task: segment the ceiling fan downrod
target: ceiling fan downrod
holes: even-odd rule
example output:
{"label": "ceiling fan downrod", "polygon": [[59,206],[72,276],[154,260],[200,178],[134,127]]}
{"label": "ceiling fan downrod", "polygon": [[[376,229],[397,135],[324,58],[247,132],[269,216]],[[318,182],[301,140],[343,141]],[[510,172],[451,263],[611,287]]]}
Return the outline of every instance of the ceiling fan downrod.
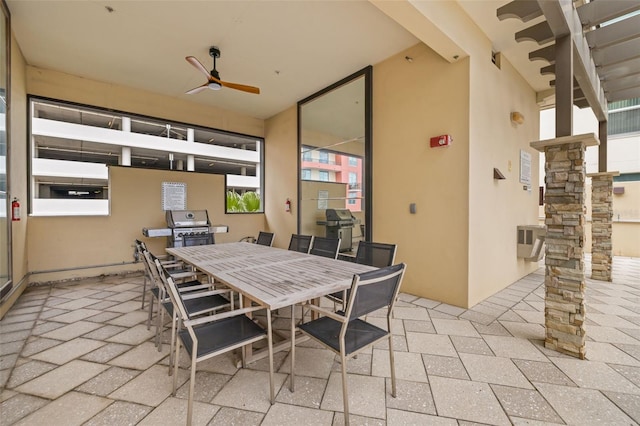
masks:
{"label": "ceiling fan downrod", "polygon": [[213,68],[210,72],[213,77],[219,80],[220,78],[219,74],[216,67],[216,59],[221,57],[220,56],[220,51],[218,47],[212,46],[209,51],[209,55],[213,58]]}

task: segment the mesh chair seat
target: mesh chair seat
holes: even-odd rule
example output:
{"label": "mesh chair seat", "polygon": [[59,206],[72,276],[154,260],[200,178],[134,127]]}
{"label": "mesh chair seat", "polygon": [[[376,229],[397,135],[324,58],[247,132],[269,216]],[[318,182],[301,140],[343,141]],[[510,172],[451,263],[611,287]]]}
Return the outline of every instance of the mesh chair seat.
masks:
{"label": "mesh chair seat", "polygon": [[[349,322],[345,336],[345,355],[349,355],[387,336],[389,332],[359,319]],[[302,324],[299,326],[300,330],[312,336],[334,350],[335,352],[340,353],[340,341],[339,336],[343,324],[329,317],[322,317],[311,323]]]}
{"label": "mesh chair seat", "polygon": [[213,294],[189,299],[184,299],[184,303],[187,313],[190,317],[229,306],[230,302],[219,294]]}
{"label": "mesh chair seat", "polygon": [[[266,337],[266,331],[246,316],[237,316],[233,317],[193,327],[193,331],[198,341],[198,347],[196,356],[200,359],[210,354],[222,351],[235,345],[239,342]],[[193,344],[191,336],[187,330],[181,330],[178,334],[189,356],[192,356]]]}

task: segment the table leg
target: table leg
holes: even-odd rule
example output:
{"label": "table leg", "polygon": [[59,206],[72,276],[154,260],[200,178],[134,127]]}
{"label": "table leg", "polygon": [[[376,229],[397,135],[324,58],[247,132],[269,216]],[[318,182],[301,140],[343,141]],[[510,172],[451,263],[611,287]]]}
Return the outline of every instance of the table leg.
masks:
{"label": "table leg", "polygon": [[268,340],[269,364],[270,384],[270,402],[272,406],[275,402],[274,375],[273,368],[273,350],[272,331],[271,314],[271,310],[267,308],[267,318],[268,332],[267,336]]}

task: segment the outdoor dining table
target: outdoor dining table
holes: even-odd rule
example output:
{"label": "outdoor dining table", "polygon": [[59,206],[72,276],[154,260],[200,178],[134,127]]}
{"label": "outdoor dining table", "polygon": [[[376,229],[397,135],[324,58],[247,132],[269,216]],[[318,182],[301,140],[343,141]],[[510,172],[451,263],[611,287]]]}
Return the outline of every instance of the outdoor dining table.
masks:
{"label": "outdoor dining table", "polygon": [[[365,265],[245,242],[228,243],[174,248],[166,248],[167,252],[233,290],[245,298],[272,311],[316,299],[332,293],[345,290],[350,287],[354,274],[364,273],[378,268]],[[290,347],[290,341],[284,341],[272,348],[272,332],[271,321],[267,320],[267,325],[269,336],[269,352]],[[252,348],[248,347],[245,353],[246,362],[251,362],[266,356],[265,352],[253,354]]]}

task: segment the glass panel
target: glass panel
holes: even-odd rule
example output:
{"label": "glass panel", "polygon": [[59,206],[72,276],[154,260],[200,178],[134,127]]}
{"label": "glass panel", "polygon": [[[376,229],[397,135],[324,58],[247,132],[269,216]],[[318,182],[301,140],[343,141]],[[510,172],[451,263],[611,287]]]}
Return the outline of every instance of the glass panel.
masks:
{"label": "glass panel", "polygon": [[[358,241],[365,239],[366,229],[370,214],[367,210],[367,200],[366,191],[369,186],[367,172],[368,135],[371,123],[368,119],[367,106],[370,81],[370,70],[365,69],[300,102],[299,103],[300,188],[299,233],[309,235],[334,237],[338,235],[341,239],[340,252],[355,252]],[[327,209],[342,210],[343,217],[351,217],[349,226],[340,225],[340,229],[334,229],[333,222],[327,218]]]}
{"label": "glass panel", "polygon": [[8,123],[8,57],[7,29],[8,25],[3,1],[1,8],[2,8],[2,14],[0,18],[0,290],[0,297],[5,296],[10,290],[12,285],[11,280],[11,252],[10,223],[9,219],[10,207],[10,202],[8,198],[8,139],[7,135]]}

